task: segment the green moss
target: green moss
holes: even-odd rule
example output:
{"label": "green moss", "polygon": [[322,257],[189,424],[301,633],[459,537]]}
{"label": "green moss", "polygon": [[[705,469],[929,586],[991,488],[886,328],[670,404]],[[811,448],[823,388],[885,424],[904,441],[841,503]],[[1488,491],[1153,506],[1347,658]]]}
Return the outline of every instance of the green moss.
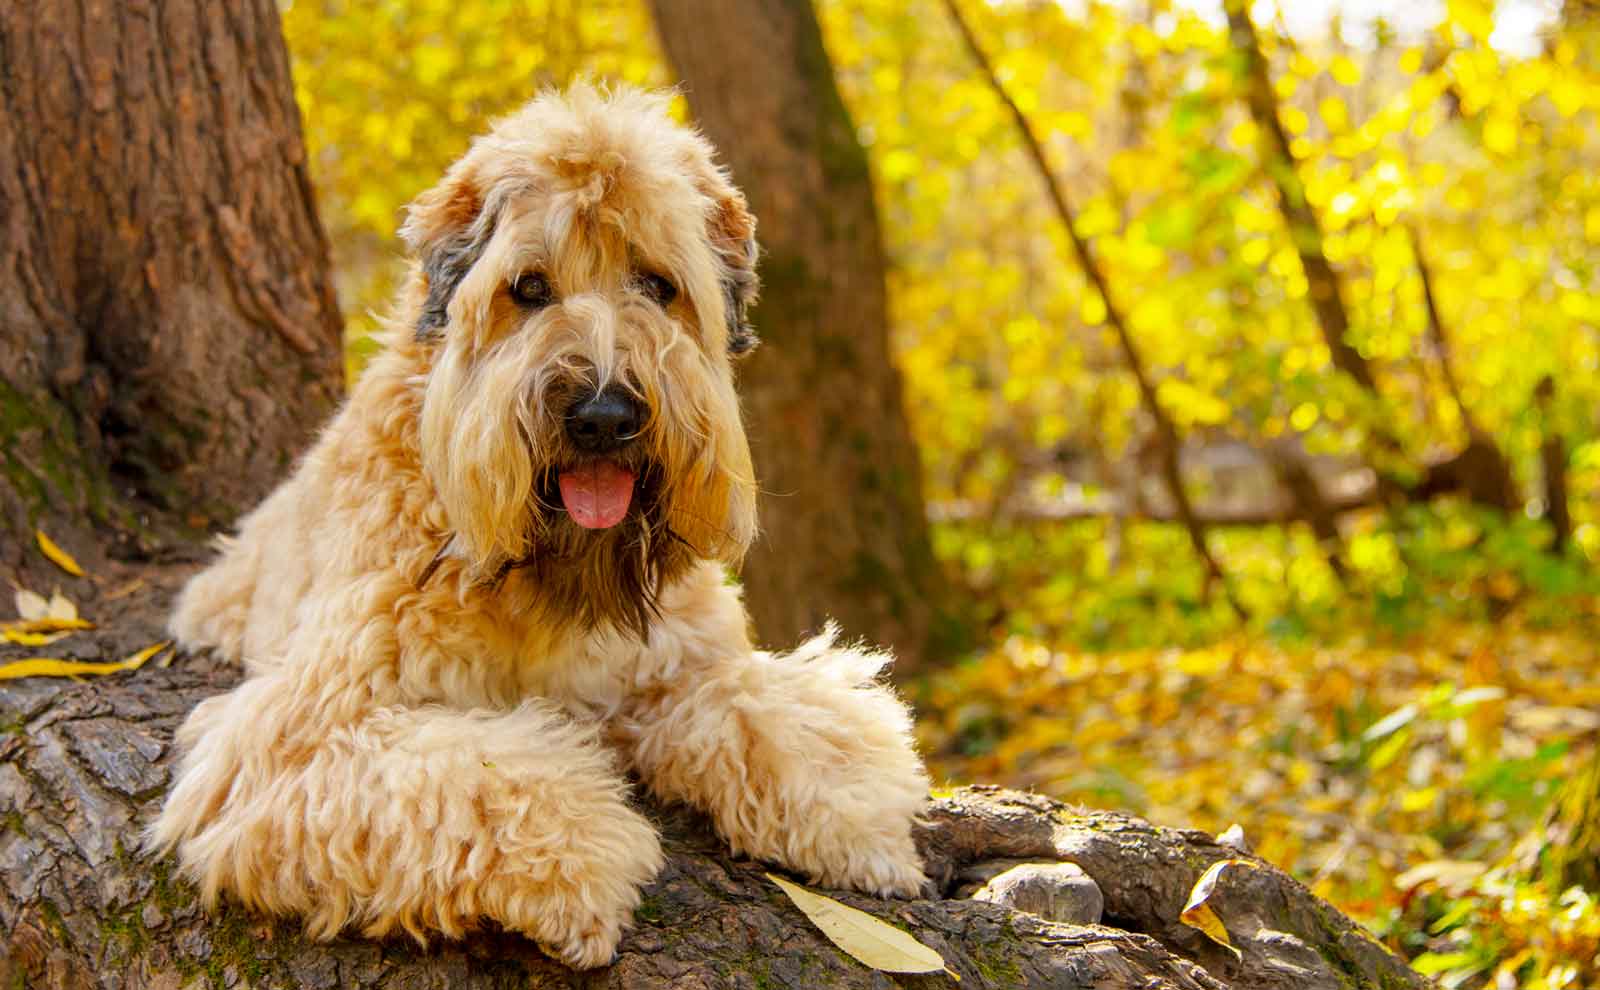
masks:
{"label": "green moss", "polygon": [[970,958],[986,981],[997,986],[1014,986],[1023,983],[1023,974],[1015,959],[1020,939],[1009,919],[1001,934],[994,939],[977,944],[972,951]]}
{"label": "green moss", "polygon": [[58,909],[47,897],[38,902],[40,914],[53,935],[62,946],[71,946],[70,933]]}
{"label": "green moss", "polygon": [[636,919],[653,924],[658,923],[664,915],[663,907],[660,899],[650,895],[644,895],[635,913]]}
{"label": "green moss", "polygon": [[49,512],[86,513],[96,521],[108,521],[113,492],[103,467],[83,454],[71,411],[51,395],[25,393],[0,377],[0,478],[20,499],[31,525]]}

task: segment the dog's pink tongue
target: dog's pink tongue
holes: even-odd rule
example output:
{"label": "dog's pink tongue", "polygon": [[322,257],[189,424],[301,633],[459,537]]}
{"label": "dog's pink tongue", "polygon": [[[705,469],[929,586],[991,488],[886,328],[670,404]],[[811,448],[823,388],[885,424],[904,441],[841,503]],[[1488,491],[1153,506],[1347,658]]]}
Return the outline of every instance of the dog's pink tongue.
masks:
{"label": "dog's pink tongue", "polygon": [[604,529],[616,525],[625,517],[631,502],[635,480],[635,474],[609,461],[597,461],[561,471],[558,480],[563,502],[571,518],[580,526],[591,529]]}

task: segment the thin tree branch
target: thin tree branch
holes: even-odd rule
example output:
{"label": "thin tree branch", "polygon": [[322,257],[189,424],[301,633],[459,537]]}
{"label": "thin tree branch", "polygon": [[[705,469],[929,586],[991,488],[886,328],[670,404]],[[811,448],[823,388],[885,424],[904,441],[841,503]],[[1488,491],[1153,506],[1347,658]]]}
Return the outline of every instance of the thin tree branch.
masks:
{"label": "thin tree branch", "polygon": [[1567,453],[1565,440],[1558,427],[1553,410],[1556,386],[1553,377],[1547,374],[1539,382],[1535,391],[1541,434],[1540,452],[1546,516],[1553,528],[1553,539],[1549,552],[1558,556],[1564,554],[1572,534],[1567,475]]}
{"label": "thin tree branch", "polygon": [[1464,399],[1454,369],[1453,354],[1435,292],[1431,270],[1424,253],[1419,231],[1415,226],[1409,225],[1405,228],[1410,238],[1428,317],[1429,340],[1439,366],[1440,374],[1470,438],[1475,439],[1483,434]]}
{"label": "thin tree branch", "polygon": [[1335,367],[1347,374],[1370,393],[1377,394],[1376,380],[1368,360],[1347,341],[1350,322],[1339,279],[1327,258],[1320,223],[1309,205],[1303,182],[1299,178],[1289,140],[1278,114],[1278,107],[1259,38],[1248,10],[1248,0],[1226,0],[1225,4],[1233,50],[1245,60],[1244,70],[1247,105],[1260,133],[1263,165],[1277,187],[1279,204],[1306,275],[1310,299],[1326,346]]}
{"label": "thin tree branch", "polygon": [[1203,560],[1208,580],[1219,582],[1232,609],[1242,621],[1249,617],[1208,544],[1203,524],[1196,514],[1182,481],[1177,428],[1160,404],[1155,387],[1126,322],[1111,293],[1106,278],[1093,250],[1077,229],[1075,214],[1065,191],[1051,167],[1031,122],[1004,88],[973,31],[954,0],[943,0],[946,10],[983,77],[1014,120],[1025,147],[1042,180],[1050,200],[1072,246],[1076,260],[1105,310],[1107,323],[1112,327],[1126,366],[1136,383],[1142,402],[1156,429],[1161,472],[1196,554]]}

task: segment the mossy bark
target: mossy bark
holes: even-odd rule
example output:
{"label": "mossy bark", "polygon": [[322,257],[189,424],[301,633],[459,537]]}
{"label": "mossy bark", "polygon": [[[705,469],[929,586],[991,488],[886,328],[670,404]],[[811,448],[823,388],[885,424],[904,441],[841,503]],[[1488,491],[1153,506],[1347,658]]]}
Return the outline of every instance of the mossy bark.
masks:
{"label": "mossy bark", "polygon": [[156,514],[193,527],[226,520],[266,492],[337,398],[341,387],[340,324],[330,279],[327,244],[314,209],[277,7],[271,0],[104,4],[80,0],[0,5],[0,219],[0,477],[0,565],[15,564],[26,532],[43,521],[61,535],[97,522],[128,538]]}
{"label": "mossy bark", "polygon": [[[178,988],[488,988],[543,987],[777,990],[953,986],[947,975],[899,976],[872,971],[837,950],[762,874],[772,867],[732,857],[703,818],[680,807],[644,806],[663,833],[669,864],[649,888],[614,966],[585,974],[567,970],[522,938],[492,931],[422,949],[407,941],[306,941],[292,921],[260,918],[231,905],[206,913],[170,861],[140,852],[140,832],[166,793],[174,757],[171,734],[194,703],[233,684],[240,673],[201,656],[181,656],[172,664],[85,683],[35,679],[0,684],[0,987],[36,990]],[[1424,981],[1339,912],[1273,867],[1197,832],[1159,828],[1124,815],[1080,812],[1030,794],[978,788],[943,793],[933,800],[918,836],[934,891],[922,900],[888,901],[837,892],[829,894],[902,927],[939,952],[967,989],[1045,987],[1109,990],[1322,990],[1425,987]],[[1075,862],[1104,893],[1104,924],[1058,924],[996,904],[956,897],[961,877],[992,859]],[[113,600],[87,590],[80,603],[102,625],[59,645],[84,658],[121,656],[155,639],[181,572],[145,568],[142,593]],[[1240,951],[1236,956],[1178,920],[1190,889],[1212,863],[1236,858],[1210,901]]]}
{"label": "mossy bark", "polygon": [[807,0],[652,0],[664,49],[683,81],[691,113],[721,151],[758,217],[763,291],[753,319],[763,345],[741,365],[740,375],[759,481],[763,532],[743,571],[746,596],[760,638],[781,647],[833,617],[850,637],[863,637],[898,650],[900,672],[959,647],[958,611],[930,549],[919,464],[904,409],[901,383],[890,354],[884,255],[868,161],[837,88],[815,15]]}

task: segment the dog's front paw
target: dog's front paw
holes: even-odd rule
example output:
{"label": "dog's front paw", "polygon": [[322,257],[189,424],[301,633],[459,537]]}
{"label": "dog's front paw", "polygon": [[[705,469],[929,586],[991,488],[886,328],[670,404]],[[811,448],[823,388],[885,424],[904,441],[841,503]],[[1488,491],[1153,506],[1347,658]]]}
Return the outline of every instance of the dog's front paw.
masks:
{"label": "dog's front paw", "polygon": [[[514,921],[512,925],[537,942],[543,951],[574,969],[584,970],[605,966],[613,960],[623,931],[631,922],[640,898],[638,887],[629,886],[626,890],[598,888],[594,885],[572,887],[558,894],[545,897],[531,912],[531,916]],[[615,884],[607,882],[603,888],[616,888]]]}
{"label": "dog's front paw", "polygon": [[897,829],[883,822],[851,823],[835,818],[831,822],[811,829],[791,829],[784,853],[772,857],[809,876],[822,885],[853,890],[882,897],[916,897],[927,883],[921,861],[909,832],[909,823]]}
{"label": "dog's front paw", "polygon": [[613,961],[622,932],[622,925],[614,920],[598,923],[587,931],[577,933],[561,943],[551,943],[536,939],[542,951],[574,969],[585,970],[606,966]]}
{"label": "dog's front paw", "polygon": [[910,837],[906,836],[887,841],[880,837],[875,844],[851,852],[838,879],[839,885],[883,897],[895,896],[909,898],[919,895],[927,881],[920,858]]}
{"label": "dog's front paw", "polygon": [[504,872],[486,905],[488,914],[509,929],[519,931],[537,942],[546,953],[577,969],[590,969],[611,963],[622,933],[630,925],[641,898],[641,888],[653,879],[665,862],[657,833],[645,818],[619,803],[589,816],[582,831],[576,831],[559,850],[557,862],[541,857]]}

